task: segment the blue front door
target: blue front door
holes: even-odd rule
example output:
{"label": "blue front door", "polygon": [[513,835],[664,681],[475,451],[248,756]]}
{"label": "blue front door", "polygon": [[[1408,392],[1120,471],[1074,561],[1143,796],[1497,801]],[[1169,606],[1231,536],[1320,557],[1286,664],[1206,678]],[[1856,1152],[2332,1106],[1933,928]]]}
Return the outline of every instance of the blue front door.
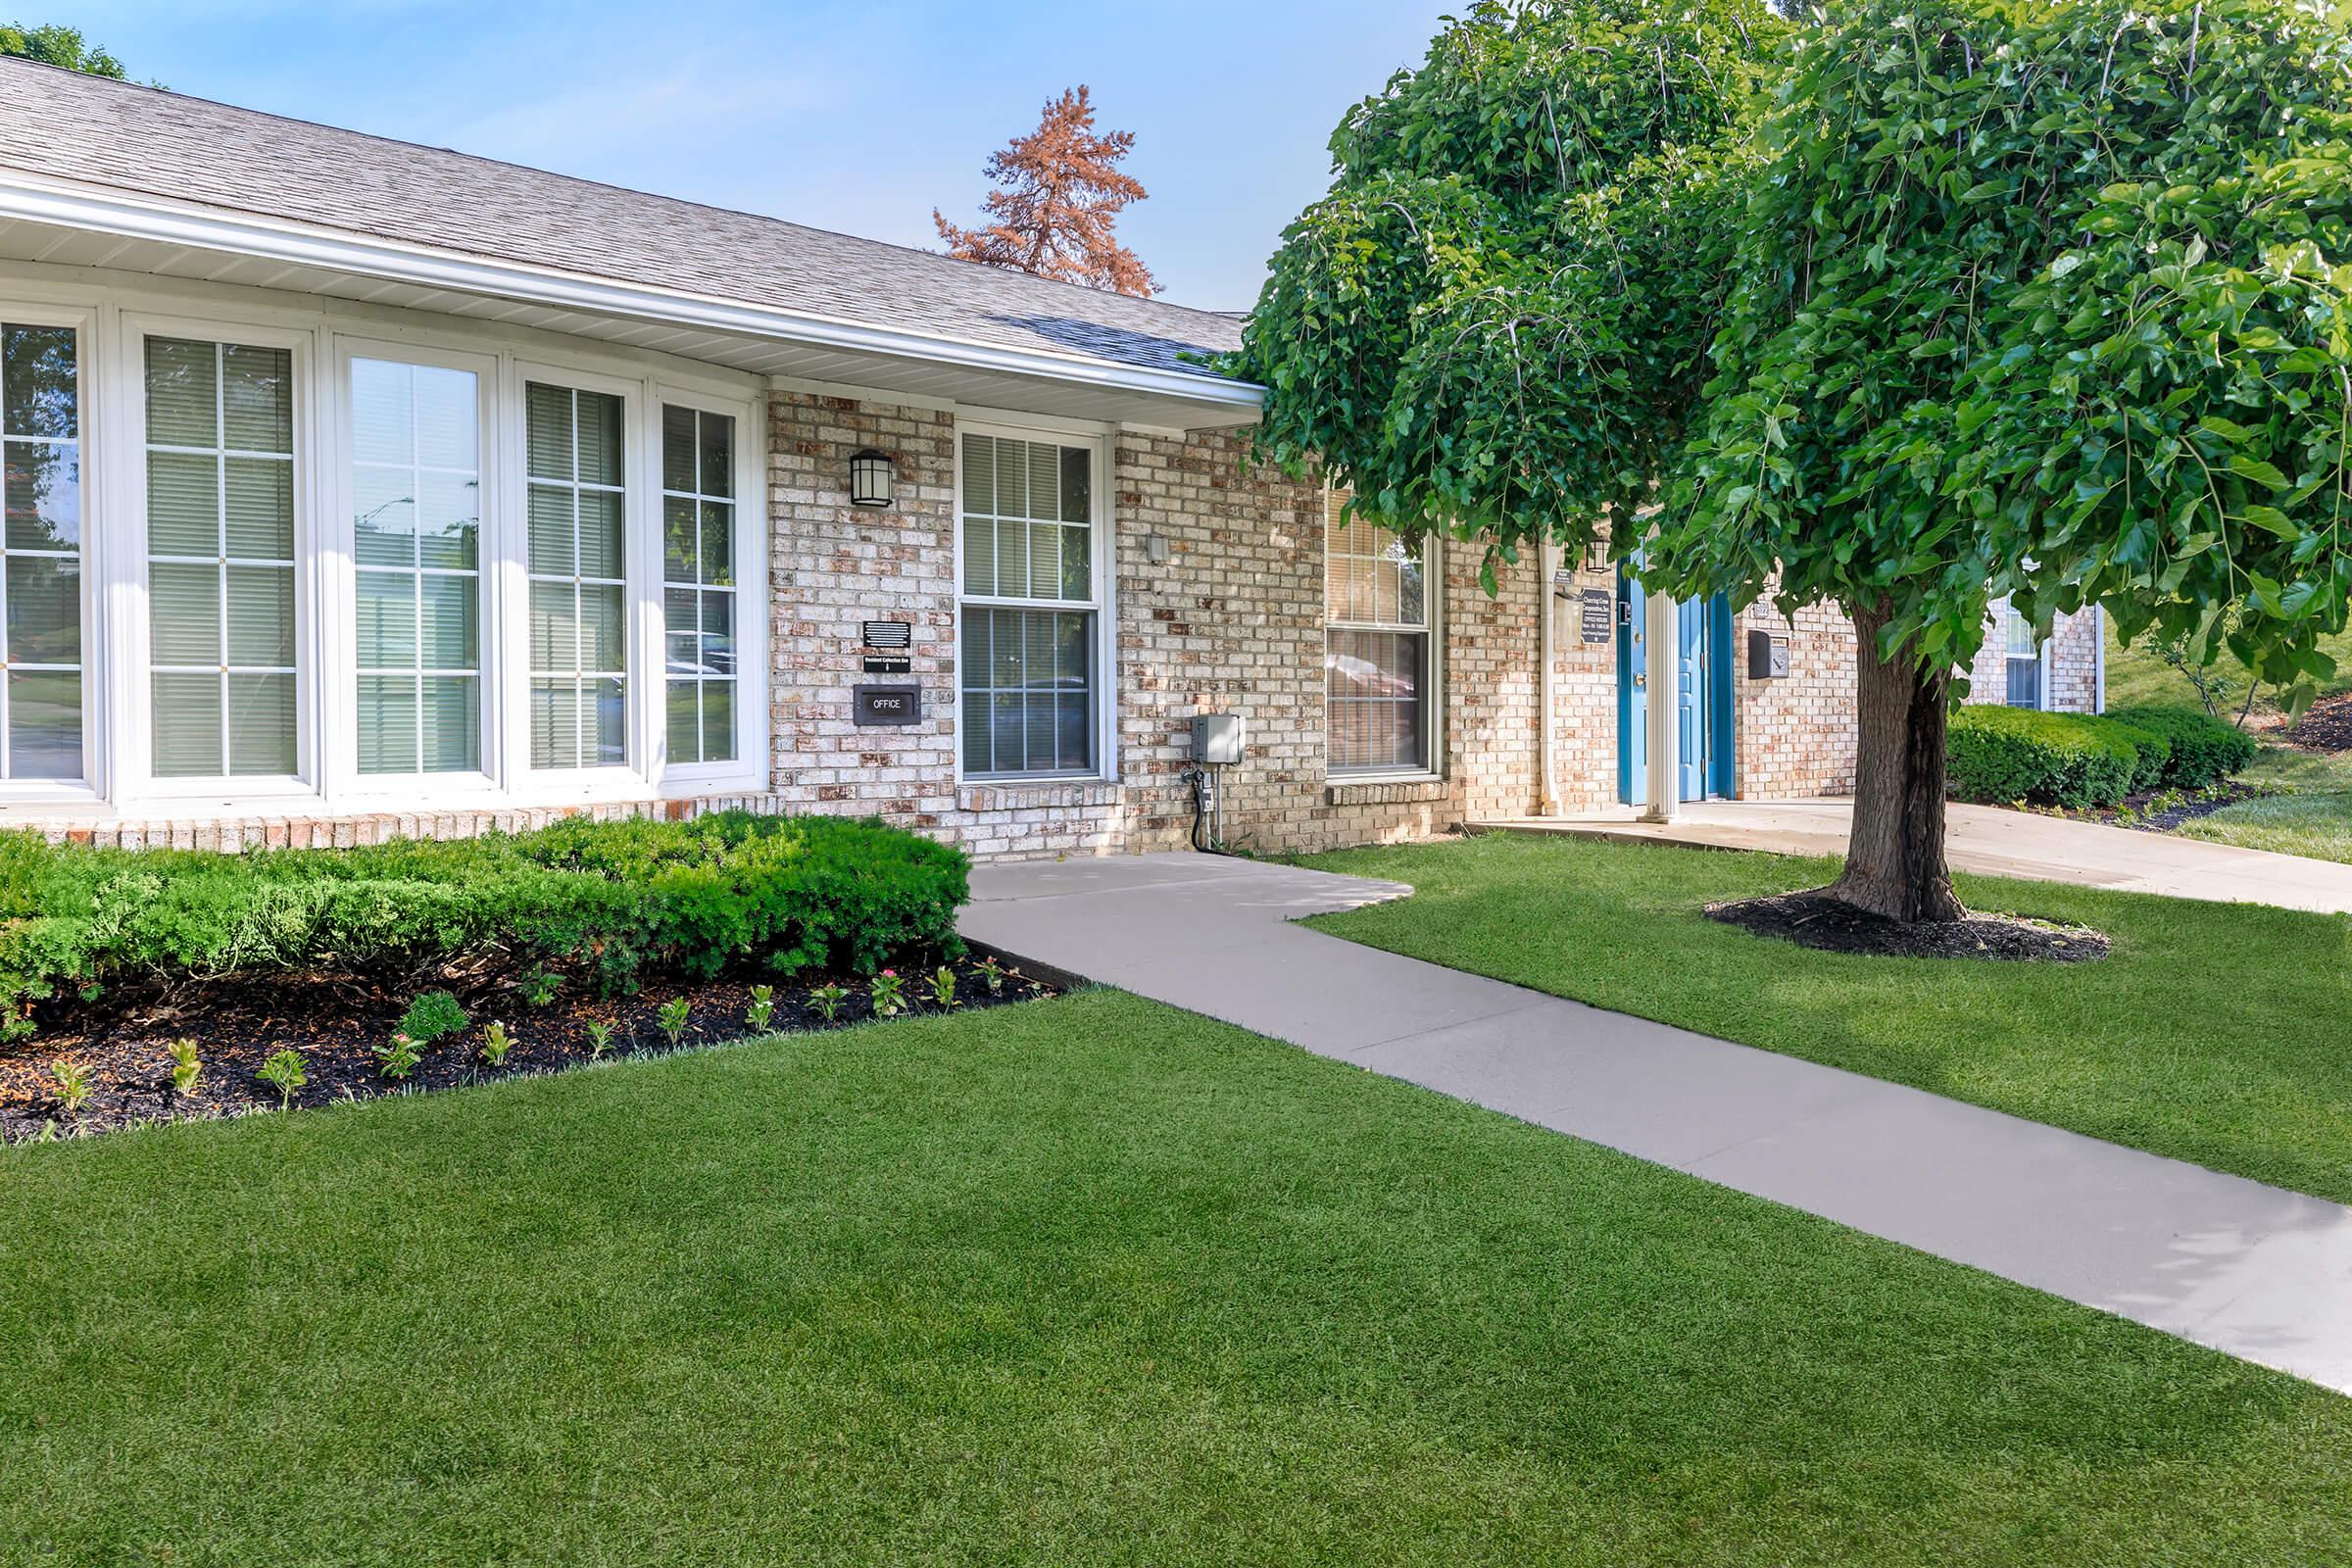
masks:
{"label": "blue front door", "polygon": [[[1679,649],[1675,670],[1679,757],[1678,791],[1681,801],[1706,800],[1710,793],[1729,794],[1727,757],[1718,757],[1719,737],[1728,733],[1729,668],[1723,662],[1729,645],[1729,604],[1720,597],[1678,605]],[[1618,584],[1619,737],[1619,797],[1630,805],[1646,799],[1648,692],[1646,674],[1646,598],[1638,579],[1621,571]]]}

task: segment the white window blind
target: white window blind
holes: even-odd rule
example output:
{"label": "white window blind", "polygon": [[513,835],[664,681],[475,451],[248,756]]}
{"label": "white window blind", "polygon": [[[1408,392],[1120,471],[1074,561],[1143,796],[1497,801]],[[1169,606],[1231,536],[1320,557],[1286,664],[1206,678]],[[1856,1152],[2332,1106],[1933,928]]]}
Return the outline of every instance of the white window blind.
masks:
{"label": "white window blind", "polygon": [[5,681],[0,683],[0,775],[12,779],[82,780],[82,728],[81,530],[78,416],[79,362],[77,335],[72,327],[0,324],[0,473],[4,473],[5,532],[0,538],[0,613],[5,619]]}
{"label": "white window blind", "polygon": [[285,349],[154,337],[145,344],[148,587],[151,627],[154,771],[161,777],[292,774],[297,764],[293,388],[291,355]]}
{"label": "white window blind", "polygon": [[351,363],[355,549],[358,766],[367,774],[476,771],[481,767],[480,519],[479,386],[472,371],[356,358]]}
{"label": "white window blind", "polygon": [[525,392],[529,605],[529,749],[533,768],[562,768],[621,764],[626,760],[625,491],[622,398],[612,395],[530,382]]}
{"label": "white window blind", "polygon": [[736,759],[737,590],[735,570],[735,419],[676,405],[662,410],[667,756],[671,764],[724,761]]}
{"label": "white window blind", "polygon": [[962,605],[959,668],[962,763],[967,776],[1089,772],[1096,769],[1099,681],[1096,651],[1100,607],[1094,567],[1093,448],[966,432],[962,439]]}

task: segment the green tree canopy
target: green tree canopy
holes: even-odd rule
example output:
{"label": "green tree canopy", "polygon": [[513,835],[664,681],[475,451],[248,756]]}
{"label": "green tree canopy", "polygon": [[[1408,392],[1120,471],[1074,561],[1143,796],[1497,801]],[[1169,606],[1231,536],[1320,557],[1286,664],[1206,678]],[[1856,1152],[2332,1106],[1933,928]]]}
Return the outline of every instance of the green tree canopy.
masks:
{"label": "green tree canopy", "polygon": [[27,25],[22,23],[0,24],[0,55],[14,56],[90,74],[123,80],[126,72],[120,61],[104,49],[88,44],[78,28],[60,24]]}
{"label": "green tree canopy", "polygon": [[2039,623],[2089,603],[2105,604],[2128,636],[2154,622],[2210,652],[2218,629],[2264,678],[2285,684],[2329,668],[2315,641],[2343,627],[2348,590],[2346,433],[2352,418],[2352,39],[2331,13],[2283,0],[1862,0],[1805,40],[1768,122],[1709,397],[1673,488],[1657,561],[1665,576],[1752,598],[1779,572],[1779,597],[1875,611],[1883,647],[1927,672],[1967,664],[1982,639],[1988,595],[2007,594]]}
{"label": "green tree canopy", "polygon": [[1272,389],[1259,435],[1261,451],[1292,466],[1320,460],[1354,486],[1358,508],[1409,531],[1436,528],[1485,540],[1507,559],[1529,538],[1588,534],[1608,512],[1646,500],[1709,373],[1706,354],[1726,289],[1751,160],[1749,131],[1765,106],[1758,86],[1788,27],[1757,0],[1605,0],[1572,8],[1481,2],[1438,35],[1424,65],[1349,110],[1331,142],[1337,172],[1331,192],[1291,225],[1230,368]]}

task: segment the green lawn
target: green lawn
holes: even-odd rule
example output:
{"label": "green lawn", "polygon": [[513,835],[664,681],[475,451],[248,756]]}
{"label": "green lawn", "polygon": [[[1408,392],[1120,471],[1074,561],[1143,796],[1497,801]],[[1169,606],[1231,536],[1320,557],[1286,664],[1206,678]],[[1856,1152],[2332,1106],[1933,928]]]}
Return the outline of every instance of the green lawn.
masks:
{"label": "green lawn", "polygon": [[[2111,708],[2148,704],[2200,705],[2197,695],[2185,678],[2155,656],[2147,639],[2129,649],[2120,642],[2110,619],[2106,634],[2108,643],[2107,699]],[[2321,647],[2336,661],[2337,674],[2320,684],[2319,696],[2328,697],[2352,689],[2352,631],[2340,637],[2323,639]],[[2249,672],[2225,650],[2216,668],[2233,682],[2237,701],[2242,702]],[[2266,705],[2258,698],[2257,711],[2266,711]]]}
{"label": "green lawn", "polygon": [[1806,951],[1704,919],[1704,903],[1825,884],[1835,862],[1552,837],[1493,834],[1454,844],[1344,852],[1313,858],[1322,868],[1411,882],[1415,897],[1313,922],[1349,939],[1890,1080],[2331,1199],[2352,1201],[2352,920],[2247,906],[2221,906],[2034,883],[1960,878],[1971,906],[2089,923],[2114,939],[2112,956],[2091,966],[1869,958]]}
{"label": "green lawn", "polygon": [[2352,1539],[2352,1400],[1819,1221],[1168,1009],[1102,994],[318,1111],[0,1151],[1,1537],[8,1563],[228,1565],[918,1563],[2181,1564],[2315,1564]]}

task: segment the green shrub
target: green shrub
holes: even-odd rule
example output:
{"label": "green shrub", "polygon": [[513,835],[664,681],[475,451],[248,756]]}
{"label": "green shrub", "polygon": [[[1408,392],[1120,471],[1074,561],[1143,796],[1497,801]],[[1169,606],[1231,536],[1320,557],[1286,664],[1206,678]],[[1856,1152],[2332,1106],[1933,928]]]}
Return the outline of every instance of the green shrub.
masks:
{"label": "green shrub", "polygon": [[1993,804],[2024,801],[2078,808],[2112,806],[2129,794],[2141,767],[2141,750],[2127,727],[2099,718],[1985,705],[1960,708],[1950,722],[1947,782],[1949,795],[1958,800]]}
{"label": "green shrub", "polygon": [[0,1039],[31,1033],[30,1004],[65,986],[127,980],[207,980],[266,972],[369,974],[405,989],[439,965],[463,959],[487,976],[564,961],[603,992],[630,989],[647,973],[707,980],[735,965],[783,976],[831,970],[865,974],[903,956],[959,953],[953,921],[968,891],[964,853],[869,820],[726,812],[681,822],[566,820],[533,833],[450,841],[399,840],[359,849],[253,851],[240,855],[50,845],[31,832],[0,832]]}
{"label": "green shrub", "polygon": [[2108,717],[2135,728],[2162,734],[2170,744],[2170,757],[2163,783],[2176,788],[2202,789],[2243,770],[2253,762],[2259,749],[2256,741],[2235,727],[2191,707],[2151,705],[2111,710]]}
{"label": "green shrub", "polygon": [[2135,793],[2156,790],[2166,779],[2172,750],[2170,741],[2160,732],[2127,723],[2109,716],[2072,715],[2085,717],[2090,723],[2111,725],[2110,733],[2119,734],[2134,748],[2136,759],[2129,792]]}
{"label": "green shrub", "polygon": [[416,1045],[425,1046],[467,1027],[470,1019],[451,993],[437,990],[419,994],[411,1004],[400,1022],[399,1031]]}

